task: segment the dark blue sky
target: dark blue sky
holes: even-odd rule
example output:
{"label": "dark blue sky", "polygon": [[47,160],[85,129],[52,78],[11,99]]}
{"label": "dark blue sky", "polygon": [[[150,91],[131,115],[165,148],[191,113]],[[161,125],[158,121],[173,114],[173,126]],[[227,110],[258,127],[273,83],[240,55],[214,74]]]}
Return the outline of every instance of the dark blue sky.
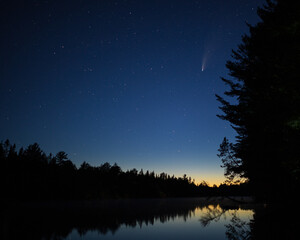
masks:
{"label": "dark blue sky", "polygon": [[219,76],[226,77],[227,71],[225,67],[226,60],[230,59],[231,49],[235,49],[241,41],[241,35],[248,32],[246,22],[253,24],[259,20],[256,14],[256,8],[265,2],[261,0],[219,0],[177,1],[173,0],[147,1],[97,1],[18,1],[14,5],[8,1],[1,2],[0,117],[0,140],[9,139],[19,147],[38,142],[46,153],[56,153],[62,150],[67,152],[71,160],[79,166],[84,160],[95,166],[107,161],[111,163],[117,162],[124,170],[133,168],[163,172],[180,176],[185,173],[198,181],[205,180],[212,184],[224,180],[220,161],[216,155],[218,147],[224,136],[234,139],[234,132],[227,123],[217,118],[216,114],[220,113],[215,94],[222,94],[226,89]]}

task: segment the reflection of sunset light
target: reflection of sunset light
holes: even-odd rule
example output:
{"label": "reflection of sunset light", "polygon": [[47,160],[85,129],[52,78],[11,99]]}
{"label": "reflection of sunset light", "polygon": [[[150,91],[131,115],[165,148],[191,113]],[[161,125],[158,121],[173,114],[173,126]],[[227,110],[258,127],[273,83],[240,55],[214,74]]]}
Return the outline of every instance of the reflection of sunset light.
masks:
{"label": "reflection of sunset light", "polygon": [[[240,217],[242,220],[253,219],[254,211],[252,210],[247,210],[239,208],[237,211],[238,217]],[[228,212],[232,214],[235,211],[233,210],[229,210]]]}
{"label": "reflection of sunset light", "polygon": [[210,204],[211,205],[208,205],[202,208],[199,207],[195,209],[195,216],[199,218],[203,217],[203,216],[209,212],[216,211],[221,212],[222,210],[222,209],[219,205],[218,203],[218,205],[214,205]]}
{"label": "reflection of sunset light", "polygon": [[225,218],[231,218],[234,214],[239,218],[244,221],[247,221],[253,219],[254,211],[249,209],[244,209],[240,208],[236,210],[237,209],[229,209],[231,210],[223,209],[219,204],[215,205],[212,205],[212,204],[202,208],[198,207],[195,210],[195,211],[194,215],[198,218],[200,218],[208,214],[209,212],[214,214],[215,216],[220,215],[220,219]]}

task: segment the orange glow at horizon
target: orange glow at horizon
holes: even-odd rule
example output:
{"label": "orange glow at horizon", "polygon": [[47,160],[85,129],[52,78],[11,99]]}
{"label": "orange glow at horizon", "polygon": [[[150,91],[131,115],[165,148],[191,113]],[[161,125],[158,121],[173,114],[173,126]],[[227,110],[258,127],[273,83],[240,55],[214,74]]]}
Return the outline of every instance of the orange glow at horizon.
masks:
{"label": "orange glow at horizon", "polygon": [[194,178],[195,180],[195,184],[198,185],[204,181],[210,186],[216,185],[218,186],[223,183],[224,183],[225,179],[224,176],[206,176],[208,177],[203,178],[205,177],[198,178]]}

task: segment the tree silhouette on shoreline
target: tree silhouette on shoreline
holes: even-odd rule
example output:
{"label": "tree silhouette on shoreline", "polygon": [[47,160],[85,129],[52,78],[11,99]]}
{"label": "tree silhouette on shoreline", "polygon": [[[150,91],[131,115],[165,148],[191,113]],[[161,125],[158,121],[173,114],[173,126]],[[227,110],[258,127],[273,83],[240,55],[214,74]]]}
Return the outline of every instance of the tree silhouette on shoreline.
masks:
{"label": "tree silhouette on shoreline", "polygon": [[3,192],[0,197],[3,199],[21,201],[26,201],[63,200],[75,200],[133,198],[154,198],[177,197],[189,197],[219,195],[244,195],[247,191],[247,186],[231,186],[223,185],[211,187],[203,183],[196,185],[188,176],[179,177],[171,176],[166,173],[157,174],[153,172],[146,171],[133,169],[124,171],[116,164],[112,165],[106,162],[97,166],[91,166],[88,162],[83,162],[79,168],[74,165],[65,152],[61,151],[55,155],[49,154],[48,156],[42,151],[37,143],[30,145],[25,149],[22,148],[17,152],[15,144],[11,145],[8,140],[0,144],[1,181]]}
{"label": "tree silhouette on shoreline", "polygon": [[[284,0],[268,1],[264,7],[258,9],[258,14],[262,21],[254,26],[249,26],[250,34],[243,36],[242,41],[237,50],[232,52],[232,60],[228,61],[226,66],[229,71],[230,79],[221,78],[230,89],[224,93],[227,98],[217,95],[217,99],[221,104],[220,108],[224,114],[218,117],[229,122],[237,134],[235,144],[227,143],[222,147],[223,142],[220,147],[220,153],[225,171],[230,181],[235,175],[249,180],[258,198],[272,201],[290,195],[296,197],[300,184],[300,107],[300,86],[299,82],[300,50],[300,1]],[[232,153],[226,157],[225,146],[231,148]],[[239,161],[238,166],[235,161]]]}

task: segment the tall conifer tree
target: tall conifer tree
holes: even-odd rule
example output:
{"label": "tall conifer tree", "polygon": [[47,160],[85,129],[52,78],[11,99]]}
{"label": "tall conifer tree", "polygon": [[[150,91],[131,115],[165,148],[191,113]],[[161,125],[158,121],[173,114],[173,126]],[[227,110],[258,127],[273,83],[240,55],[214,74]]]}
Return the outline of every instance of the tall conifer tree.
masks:
{"label": "tall conifer tree", "polygon": [[[232,60],[228,61],[226,66],[229,71],[229,78],[221,78],[229,86],[229,90],[224,93],[226,97],[217,96],[217,100],[221,103],[221,109],[224,114],[218,116],[222,119],[229,121],[237,133],[236,142],[233,147],[235,152],[234,157],[241,160],[242,164],[237,173],[249,179],[256,190],[257,195],[274,199],[287,191],[292,192],[293,188],[299,187],[300,175],[300,79],[300,1],[286,0],[279,0],[275,1],[269,1],[257,12],[262,21],[254,26],[249,26],[250,34],[243,36],[242,41],[237,50],[232,52]],[[235,99],[235,102],[228,99]]]}

